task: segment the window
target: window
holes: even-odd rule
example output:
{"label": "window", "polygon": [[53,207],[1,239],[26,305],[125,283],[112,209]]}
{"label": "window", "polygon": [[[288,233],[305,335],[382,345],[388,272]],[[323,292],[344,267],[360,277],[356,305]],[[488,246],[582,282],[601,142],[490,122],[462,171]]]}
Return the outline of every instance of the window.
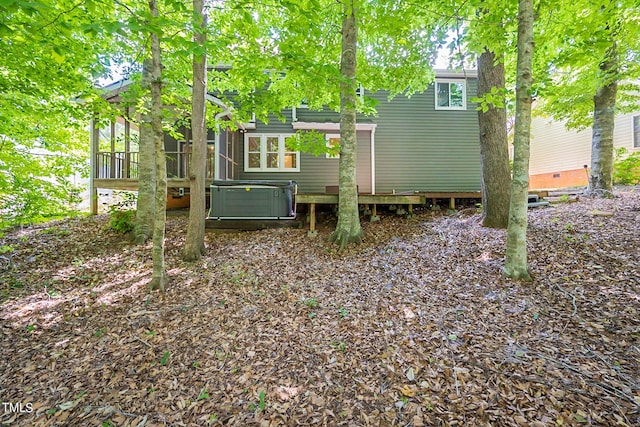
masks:
{"label": "window", "polygon": [[361,105],[364,104],[364,92],[365,92],[364,88],[362,84],[359,84],[357,89],[356,90],[356,96],[358,101]]}
{"label": "window", "polygon": [[435,108],[442,110],[466,110],[466,86],[464,81],[458,80],[436,80],[436,87]]}
{"label": "window", "polygon": [[326,146],[331,149],[334,148],[339,151],[334,154],[330,153],[326,153],[326,158],[331,159],[338,159],[340,156],[339,152],[340,140],[340,135],[338,134],[327,134],[326,137]]}
{"label": "window", "polygon": [[299,152],[289,150],[286,145],[286,138],[290,136],[289,134],[248,134],[245,134],[245,165],[244,170],[247,172],[299,172]]}
{"label": "window", "polygon": [[633,117],[633,147],[636,148],[640,148],[640,115]]}

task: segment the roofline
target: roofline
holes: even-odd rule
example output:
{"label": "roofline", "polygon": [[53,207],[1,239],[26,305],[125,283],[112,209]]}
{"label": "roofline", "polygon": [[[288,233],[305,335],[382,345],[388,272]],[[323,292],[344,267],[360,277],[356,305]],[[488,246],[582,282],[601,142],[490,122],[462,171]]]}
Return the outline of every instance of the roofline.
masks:
{"label": "roofline", "polygon": [[458,70],[434,69],[435,75],[436,73],[436,78],[458,78],[462,79],[467,78],[478,78],[478,73],[476,69]]}
{"label": "roofline", "polygon": [[104,92],[104,97],[108,98],[116,95],[125,88],[132,84],[133,80],[129,79],[121,79],[123,80],[116,81],[105,86],[100,89]]}
{"label": "roofline", "polygon": [[[124,90],[133,83],[133,79],[122,79],[101,88],[104,97],[109,98],[115,95]],[[210,102],[218,106],[224,110],[229,109],[227,108],[231,107],[226,104],[219,98],[209,93],[206,94],[206,99]],[[193,90],[190,86],[190,90]]]}

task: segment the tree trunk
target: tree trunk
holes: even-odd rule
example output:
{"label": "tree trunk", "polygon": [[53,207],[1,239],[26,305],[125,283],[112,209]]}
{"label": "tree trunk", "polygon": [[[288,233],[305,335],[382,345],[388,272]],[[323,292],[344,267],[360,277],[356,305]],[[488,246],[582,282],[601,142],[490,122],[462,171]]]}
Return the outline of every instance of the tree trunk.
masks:
{"label": "tree trunk", "polygon": [[361,228],[359,215],[356,173],[356,71],[357,28],[355,0],[344,0],[343,5],[342,30],[342,48],[340,69],[342,78],[340,86],[341,95],[340,128],[339,191],[339,201],[338,222],[335,230],[329,239],[338,245],[342,251],[350,242],[361,243],[363,233]]}
{"label": "tree trunk", "polygon": [[[189,217],[184,254],[185,261],[197,261],[206,251],[204,239],[205,232],[206,200],[206,194],[205,181],[207,154],[206,103],[206,54],[193,54],[193,81],[191,126],[192,130],[192,151],[189,170],[190,188],[190,202]],[[196,45],[204,49],[206,38],[206,17],[203,12],[203,0],[193,0],[194,18],[194,40]]]}
{"label": "tree trunk", "polygon": [[[511,178],[509,166],[509,159],[506,124],[507,119],[505,106],[496,106],[490,103],[487,111],[478,110],[478,119],[480,134],[480,144],[482,175],[482,199],[483,207],[482,226],[503,229],[508,226],[510,194],[509,190]],[[494,53],[486,50],[478,57],[478,97],[491,92],[492,88],[496,88],[502,92],[505,88],[505,74],[504,65],[501,58],[497,61]],[[501,101],[504,105],[504,95]]]}
{"label": "tree trunk", "polygon": [[[165,270],[164,251],[167,191],[166,158],[164,147],[164,136],[162,125],[163,108],[161,95],[162,79],[162,70],[160,44],[160,35],[152,31],[151,38],[152,66],[151,71],[151,123],[155,152],[156,184],[155,203],[155,219],[153,229],[153,247],[152,251],[153,267],[152,280],[150,284],[150,290],[156,289],[165,290],[167,282],[167,275]],[[158,18],[158,9],[156,0],[149,0],[149,6],[152,17]]]}
{"label": "tree trunk", "polygon": [[595,197],[612,197],[613,183],[613,166],[614,150],[613,139],[617,85],[617,48],[614,40],[611,47],[607,50],[606,57],[600,64],[600,78],[602,83],[598,88],[594,100],[594,117],[592,135],[591,170],[589,180],[589,186],[586,194]]}
{"label": "tree trunk", "polygon": [[518,33],[517,46],[516,106],[514,141],[514,160],[506,249],[505,275],[518,280],[531,280],[528,270],[527,261],[526,235],[527,229],[528,189],[529,180],[528,176],[530,149],[531,108],[532,102],[531,91],[533,79],[532,68],[533,52],[534,48],[533,31],[534,16],[533,9],[533,0],[519,0]]}
{"label": "tree trunk", "polygon": [[143,65],[142,84],[146,107],[141,115],[140,131],[139,136],[139,164],[138,187],[137,206],[136,219],[134,231],[134,238],[137,244],[141,244],[147,241],[152,236],[155,211],[155,200],[156,178],[153,136],[151,124],[151,117],[149,113],[150,105],[148,99],[151,82],[151,62],[147,60]]}

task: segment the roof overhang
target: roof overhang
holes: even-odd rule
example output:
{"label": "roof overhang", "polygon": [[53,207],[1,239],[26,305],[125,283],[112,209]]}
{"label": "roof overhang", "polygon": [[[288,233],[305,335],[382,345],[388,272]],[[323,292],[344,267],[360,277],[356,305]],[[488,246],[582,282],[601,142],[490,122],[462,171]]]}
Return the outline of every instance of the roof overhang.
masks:
{"label": "roof overhang", "polygon": [[[330,131],[340,131],[340,123],[328,122],[294,122],[292,126],[294,130],[307,130]],[[378,124],[372,123],[356,123],[356,130],[370,131],[376,128]]]}
{"label": "roof overhang", "polygon": [[478,74],[476,69],[464,70],[454,70],[434,69],[435,74],[437,78],[450,78],[454,79],[477,78]]}

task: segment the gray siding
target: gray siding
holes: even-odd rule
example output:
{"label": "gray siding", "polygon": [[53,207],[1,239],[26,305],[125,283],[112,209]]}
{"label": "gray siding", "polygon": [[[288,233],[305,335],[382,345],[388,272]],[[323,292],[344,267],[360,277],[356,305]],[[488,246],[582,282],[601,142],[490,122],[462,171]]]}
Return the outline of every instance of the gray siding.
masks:
{"label": "gray siding", "polygon": [[[358,123],[376,123],[375,140],[376,172],[376,193],[424,191],[479,191],[481,185],[478,125],[475,104],[469,100],[476,95],[476,79],[469,79],[467,87],[467,107],[466,111],[448,110],[435,110],[434,89],[432,85],[425,93],[415,94],[410,98],[399,96],[388,102],[386,93],[380,92],[373,95],[379,102],[376,117],[358,117]],[[326,186],[338,184],[338,160],[301,153],[300,172],[273,173],[269,172],[244,172],[244,138],[240,143],[240,152],[237,158],[239,165],[239,179],[272,179],[295,180],[299,183],[299,191],[309,193],[324,192]],[[371,162],[370,131],[358,131],[357,170],[357,180],[360,193],[371,193]],[[272,115],[268,125],[258,122],[255,129],[247,133],[293,133],[291,111],[286,111],[284,124]],[[299,122],[339,122],[339,114],[331,111],[315,111],[299,108],[296,113]]]}
{"label": "gray siding", "polygon": [[374,96],[381,101],[377,108],[378,114],[374,121],[378,124],[375,137],[376,175],[376,192],[441,191],[479,191],[481,187],[479,139],[476,105],[469,101],[476,93],[476,79],[470,79],[467,86],[467,111],[447,110],[435,110],[434,89],[432,85],[424,94],[416,94],[409,98],[400,95],[387,103],[385,93],[378,93]]}
{"label": "gray siding", "polygon": [[[338,159],[327,159],[325,155],[315,156],[305,153],[301,153],[300,162],[300,172],[244,172],[244,135],[240,144],[241,148],[240,154],[237,158],[239,165],[239,179],[293,180],[297,181],[300,192],[309,193],[324,193],[326,186],[338,185]],[[370,131],[357,131],[357,181],[360,193],[371,193],[371,166]],[[248,130],[247,133],[294,133],[290,110],[283,112],[286,118],[286,122],[282,122],[274,116],[270,116],[268,125],[258,121],[255,130]],[[298,121],[338,122],[339,118],[338,113],[311,111],[306,110],[303,121],[298,113]],[[339,133],[339,131],[330,131],[322,133]]]}

